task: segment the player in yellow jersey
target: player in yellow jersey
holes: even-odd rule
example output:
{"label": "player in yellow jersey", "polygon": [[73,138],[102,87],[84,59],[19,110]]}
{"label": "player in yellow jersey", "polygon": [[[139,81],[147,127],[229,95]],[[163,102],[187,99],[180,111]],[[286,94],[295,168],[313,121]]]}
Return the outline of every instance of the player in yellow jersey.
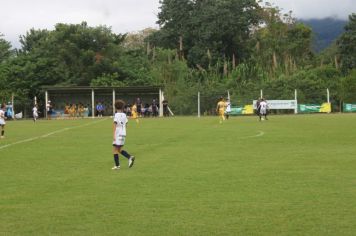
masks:
{"label": "player in yellow jersey", "polygon": [[225,122],[225,112],[226,104],[223,98],[224,97],[220,97],[219,102],[218,101],[216,109],[218,114],[220,118],[220,122],[221,124],[224,120]]}
{"label": "player in yellow jersey", "polygon": [[131,109],[132,117],[132,118],[136,120],[136,123],[139,123],[138,117],[137,106],[135,102]]}

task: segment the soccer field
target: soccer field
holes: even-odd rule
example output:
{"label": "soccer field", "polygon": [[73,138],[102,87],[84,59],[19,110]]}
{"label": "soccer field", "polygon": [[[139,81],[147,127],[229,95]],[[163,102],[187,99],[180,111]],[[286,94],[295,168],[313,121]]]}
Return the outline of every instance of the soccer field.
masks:
{"label": "soccer field", "polygon": [[125,149],[136,157],[134,168],[128,168],[126,159],[120,156],[121,170],[113,172],[112,141],[112,119],[61,120],[39,121],[35,124],[31,121],[7,122],[6,139],[0,140],[0,235],[355,235],[356,229],[356,115],[301,115],[297,116],[271,116],[269,121],[259,122],[257,117],[233,117],[221,126],[217,117],[202,118],[182,117],[163,119],[142,119],[138,126],[133,120],[129,122]]}

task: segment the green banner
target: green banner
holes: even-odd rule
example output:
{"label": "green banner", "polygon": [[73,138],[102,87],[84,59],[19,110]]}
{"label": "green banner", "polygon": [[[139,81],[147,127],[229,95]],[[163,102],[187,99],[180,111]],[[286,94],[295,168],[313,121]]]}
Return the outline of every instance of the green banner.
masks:
{"label": "green banner", "polygon": [[249,115],[253,114],[253,105],[246,105],[242,107],[233,107],[231,108],[231,112],[228,114],[233,115]]}
{"label": "green banner", "polygon": [[243,108],[241,107],[232,107],[231,110],[232,111],[228,114],[233,115],[242,115]]}
{"label": "green banner", "polygon": [[331,111],[331,104],[329,103],[323,103],[322,105],[308,104],[299,104],[298,107],[298,112],[301,113],[330,113]]}
{"label": "green banner", "polygon": [[356,112],[356,104],[344,104],[343,111],[346,112]]}
{"label": "green banner", "polygon": [[310,113],[319,112],[319,111],[321,107],[320,105],[310,104],[299,104],[298,107],[298,112],[301,113]]}

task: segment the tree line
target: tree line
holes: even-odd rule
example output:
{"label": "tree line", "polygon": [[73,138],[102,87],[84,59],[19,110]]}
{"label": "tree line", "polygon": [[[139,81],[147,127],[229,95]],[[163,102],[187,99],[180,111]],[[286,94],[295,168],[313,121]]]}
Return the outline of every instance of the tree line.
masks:
{"label": "tree line", "polygon": [[41,86],[55,85],[68,86],[137,86],[164,85],[166,97],[177,114],[192,114],[196,109],[196,93],[202,91],[204,104],[214,104],[217,98],[228,89],[234,98],[233,103],[246,104],[258,96],[260,89],[265,89],[267,99],[289,99],[297,88],[300,102],[311,103],[325,102],[325,89],[330,88],[332,105],[337,109],[342,102],[356,103],[356,14],[351,14],[343,34],[328,48],[320,53],[315,53],[312,49],[313,31],[302,23],[296,21],[291,12],[283,15],[278,8],[268,3],[261,4],[253,0],[161,0],[158,18],[159,30],[149,29],[129,34],[116,34],[107,26],[90,26],[85,22],[78,24],[56,24],[53,30],[31,29],[24,35],[20,36],[20,49],[12,49],[11,44],[0,36],[0,101],[5,101],[13,92],[17,98],[25,100],[31,99],[35,96],[43,96]]}

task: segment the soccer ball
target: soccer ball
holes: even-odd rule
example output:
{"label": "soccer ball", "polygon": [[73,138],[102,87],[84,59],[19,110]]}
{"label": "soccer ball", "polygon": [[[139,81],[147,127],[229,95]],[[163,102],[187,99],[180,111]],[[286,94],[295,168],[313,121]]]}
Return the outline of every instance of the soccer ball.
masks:
{"label": "soccer ball", "polygon": [[261,120],[264,121],[264,118],[262,116]]}

